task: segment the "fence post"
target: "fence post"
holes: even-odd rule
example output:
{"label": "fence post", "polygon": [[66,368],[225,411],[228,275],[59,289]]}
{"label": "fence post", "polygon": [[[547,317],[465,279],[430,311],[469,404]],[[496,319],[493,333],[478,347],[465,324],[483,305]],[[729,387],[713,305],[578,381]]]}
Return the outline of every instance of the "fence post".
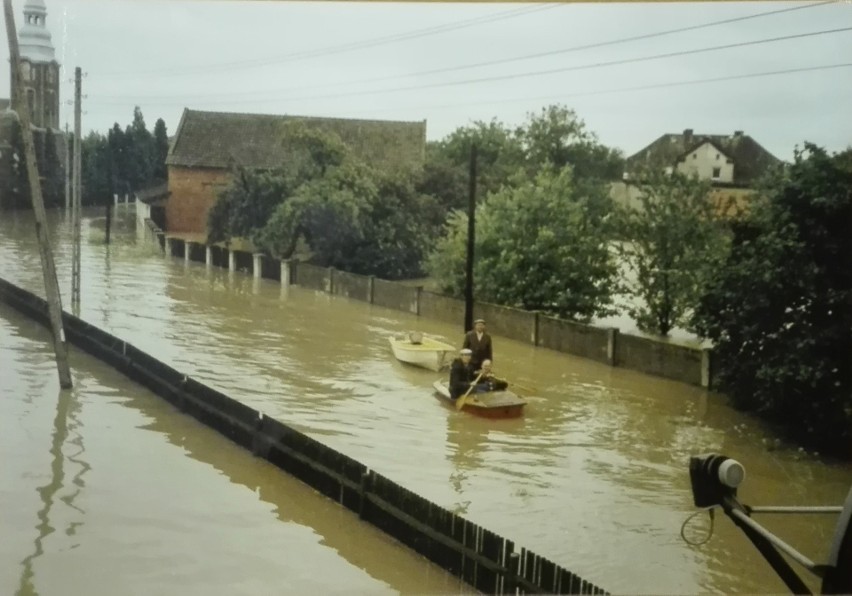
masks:
{"label": "fence post", "polygon": [[540,334],[540,318],[541,314],[539,310],[534,311],[533,332],[533,339],[532,344],[535,346],[539,346],[541,341]]}
{"label": "fence post", "polygon": [[229,256],[229,263],[228,265],[229,271],[233,272],[236,270],[236,266],[235,251],[234,251],[229,248],[228,250]]}
{"label": "fence post", "polygon": [[212,248],[210,245],[206,245],[205,248],[205,263],[208,268],[212,267],[212,261],[213,263],[212,254]]}
{"label": "fence post", "polygon": [[372,488],[372,470],[368,470],[361,474],[359,490],[359,497],[360,497],[358,514],[360,519],[365,519],[367,512],[367,507],[368,501],[367,494]]}
{"label": "fence post", "polygon": [[619,328],[607,328],[607,360],[610,366],[616,366],[616,353],[617,339],[619,332]]}
{"label": "fence post", "polygon": [[260,278],[262,273],[262,257],[263,257],[262,253],[253,253],[253,278]]}
{"label": "fence post", "polygon": [[373,304],[374,302],[375,275],[370,275],[368,278],[368,303]]}
{"label": "fence post", "polygon": [[701,386],[706,389],[710,389],[712,386],[712,377],[711,360],[712,350],[708,348],[703,348],[701,355]]}
{"label": "fence post", "polygon": [[192,243],[189,241],[185,241],[184,244],[184,261],[188,263],[190,259],[191,245]]}
{"label": "fence post", "polygon": [[283,258],[280,262],[280,282],[283,287],[289,287],[291,280],[291,276],[290,261]]}
{"label": "fence post", "polygon": [[329,267],[327,272],[326,289],[327,294],[334,294],[334,281],[335,267]]}
{"label": "fence post", "polygon": [[415,286],[415,314],[420,317],[421,311],[421,298],[424,287],[422,286]]}

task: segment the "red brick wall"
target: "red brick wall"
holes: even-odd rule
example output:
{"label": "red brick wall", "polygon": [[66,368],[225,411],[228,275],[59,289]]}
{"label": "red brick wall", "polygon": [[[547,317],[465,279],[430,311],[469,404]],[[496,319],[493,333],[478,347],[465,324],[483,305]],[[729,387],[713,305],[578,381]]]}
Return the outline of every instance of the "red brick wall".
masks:
{"label": "red brick wall", "polygon": [[209,210],[215,202],[218,194],[230,181],[230,173],[225,169],[192,168],[168,166],[168,186],[171,193],[166,205],[166,232],[207,234],[206,223]]}

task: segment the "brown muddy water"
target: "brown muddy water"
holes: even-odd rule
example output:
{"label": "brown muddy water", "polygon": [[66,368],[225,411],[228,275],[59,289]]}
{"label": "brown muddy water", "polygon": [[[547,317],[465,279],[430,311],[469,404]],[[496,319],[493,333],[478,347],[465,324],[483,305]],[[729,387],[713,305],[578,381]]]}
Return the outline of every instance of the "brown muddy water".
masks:
{"label": "brown muddy water", "polygon": [[60,392],[47,330],[0,303],[0,419],[4,420],[0,441],[0,503],[0,594],[17,596],[149,594],[190,595],[324,594],[473,593],[456,579],[368,525],[344,509],[188,417],[177,413],[170,405],[85,353],[72,349],[74,388]]}
{"label": "brown muddy water", "polygon": [[[103,218],[89,211],[83,223],[81,316],[181,370],[359,460],[397,482],[616,593],[783,593],[784,587],[750,543],[724,516],[717,518],[713,538],[701,548],[687,545],[680,537],[681,524],[693,511],[687,467],[688,456],[717,450],[743,462],[748,475],[739,495],[752,505],[841,505],[852,482],[852,468],[776,442],[771,429],[727,407],[723,399],[696,388],[501,339],[498,321],[491,321],[497,372],[533,390],[523,420],[485,421],[447,407],[434,397],[431,386],[437,375],[395,362],[385,336],[414,328],[459,343],[461,328],[297,287],[285,291],[276,283],[164,256],[137,234],[132,208],[119,207],[110,247],[103,245]],[[0,276],[43,295],[39,258],[31,216],[22,212],[0,221]],[[761,521],[813,559],[824,560],[828,553],[836,517],[765,516]],[[70,231],[63,213],[49,214],[65,309],[70,311]],[[15,381],[55,407],[58,396],[45,342],[43,363]],[[365,591],[432,591],[411,572],[400,572],[410,584],[394,583],[363,563],[366,572],[380,579],[373,590],[364,574]],[[174,476],[180,487],[162,502],[172,503],[177,494],[191,505],[209,497],[210,490],[188,473]],[[34,488],[14,487],[14,498],[34,512],[24,523],[31,551],[42,501]],[[233,547],[206,533],[224,530],[219,523],[194,534],[185,528],[179,536],[188,550]],[[87,509],[93,515],[135,505],[141,489],[118,492]],[[191,456],[216,466],[225,443],[212,438],[198,440]],[[132,517],[112,520],[126,540],[142,540],[153,530]],[[103,452],[103,476],[127,474],[121,458]],[[112,400],[116,418],[139,416],[137,400]],[[333,509],[309,508],[298,522],[315,529],[318,517],[335,515]],[[326,565],[322,549],[297,551],[298,560],[314,558],[310,570]],[[150,465],[150,480],[174,464],[165,454]],[[40,562],[45,574],[62,575],[61,557]],[[108,385],[136,395],[143,392],[114,374]],[[696,541],[708,527],[703,516],[687,531]],[[283,532],[289,526],[267,515],[268,533]],[[117,565],[115,549],[103,548],[104,568]],[[310,583],[310,576],[285,566],[276,571]],[[87,441],[105,443],[110,432],[87,431]],[[390,575],[397,565],[378,557],[377,567]],[[183,580],[210,584],[200,571]],[[137,568],[129,572],[141,577],[161,572]],[[36,474],[46,473],[22,461],[15,464]],[[281,483],[280,498],[298,489]],[[236,540],[263,541],[250,531]],[[85,357],[73,351],[73,366],[80,366]],[[257,498],[242,505],[263,510]],[[217,481],[246,486],[228,476]],[[459,589],[451,582],[437,591]],[[191,422],[170,420],[169,424],[188,426]],[[15,563],[21,576],[23,555]]]}

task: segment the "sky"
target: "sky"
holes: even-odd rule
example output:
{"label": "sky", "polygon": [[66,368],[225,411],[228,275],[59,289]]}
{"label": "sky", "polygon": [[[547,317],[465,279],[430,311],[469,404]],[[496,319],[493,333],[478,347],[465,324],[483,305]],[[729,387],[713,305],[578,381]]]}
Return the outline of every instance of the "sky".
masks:
{"label": "sky", "polygon": [[[186,0],[47,0],[47,23],[63,72],[61,126],[73,124],[73,74],[76,65],[84,71],[82,129],[104,132],[114,124],[129,125],[136,104],[141,107],[149,129],[162,117],[173,135],[184,109],[417,121],[427,120],[427,137],[433,141],[472,121],[497,119],[513,127],[522,124],[529,113],[557,103],[572,108],[601,141],[632,155],[665,133],[729,134],[742,129],[779,158],[792,159],[794,147],[808,140],[836,152],[852,143],[852,2],[807,3],[795,2],[576,3],[563,4],[216,1]],[[0,97],[9,97],[8,47],[4,42],[0,64]],[[755,74],[844,64],[836,68],[761,76]],[[14,1],[17,28],[23,23],[23,0]],[[796,8],[801,9],[706,26],[710,23]],[[731,44],[747,44],[711,51],[695,51]],[[796,34],[799,38],[753,43]],[[840,32],[801,35],[846,28]],[[663,34],[689,26],[692,30]]]}

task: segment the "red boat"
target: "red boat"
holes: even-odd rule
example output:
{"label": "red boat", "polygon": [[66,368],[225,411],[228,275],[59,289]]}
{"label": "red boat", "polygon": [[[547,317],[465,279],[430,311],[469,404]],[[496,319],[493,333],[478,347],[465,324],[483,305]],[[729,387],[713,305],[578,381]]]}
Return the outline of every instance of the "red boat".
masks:
{"label": "red boat", "polygon": [[[462,409],[472,414],[489,418],[513,418],[520,417],[527,402],[515,393],[507,390],[481,393],[470,393],[466,398]],[[433,385],[438,395],[444,400],[455,407],[455,401],[450,396],[448,380],[437,380]]]}

